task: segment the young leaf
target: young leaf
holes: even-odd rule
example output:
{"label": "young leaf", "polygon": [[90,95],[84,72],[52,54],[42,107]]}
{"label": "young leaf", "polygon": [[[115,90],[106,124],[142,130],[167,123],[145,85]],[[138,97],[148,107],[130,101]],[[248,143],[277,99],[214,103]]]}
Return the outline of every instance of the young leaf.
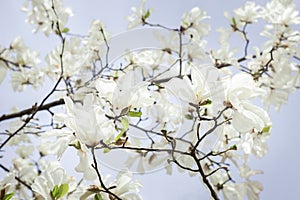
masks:
{"label": "young leaf", "polygon": [[127,118],[123,117],[121,120],[122,127],[126,132],[128,130],[129,126],[129,122]]}
{"label": "young leaf", "polygon": [[14,193],[14,192],[6,194],[5,194],[3,198],[3,200],[9,200],[13,197]]}
{"label": "young leaf", "polygon": [[238,26],[237,25],[236,21],[234,17],[232,17],[232,26],[234,27]]}
{"label": "young leaf", "polygon": [[150,17],[151,12],[150,12],[149,8],[146,13],[143,17],[144,21],[145,20]]}
{"label": "young leaf", "polygon": [[267,126],[262,129],[262,133],[265,133],[270,131],[271,127],[270,125],[268,126]]}
{"label": "young leaf", "polygon": [[61,184],[60,186],[56,185],[54,187],[52,191],[51,190],[51,195],[54,199],[58,199],[62,197],[66,194],[67,194],[67,193],[69,189],[69,185],[67,184]]}
{"label": "young leaf", "polygon": [[237,150],[237,145],[235,144],[231,146],[230,149],[233,150]]}
{"label": "young leaf", "polygon": [[104,148],[103,153],[107,153],[111,151],[110,150],[109,148]]}
{"label": "young leaf", "polygon": [[58,193],[58,185],[55,185],[53,189],[51,191],[51,196],[56,199],[57,198],[59,197],[57,197]]}
{"label": "young leaf", "polygon": [[59,186],[58,191],[58,197],[56,198],[60,198],[67,194],[69,189],[69,185],[67,184],[63,184]]}
{"label": "young leaf", "polygon": [[128,130],[129,126],[129,122],[127,118],[123,117],[121,120],[122,128],[121,132],[116,136],[115,141],[118,141],[124,133]]}
{"label": "young leaf", "polygon": [[70,29],[66,27],[62,30],[62,33],[68,33]]}
{"label": "young leaf", "polygon": [[132,117],[141,117],[142,116],[142,112],[136,111],[129,111],[127,114],[127,116]]}
{"label": "young leaf", "polygon": [[98,193],[94,195],[94,200],[103,200],[102,195],[101,197],[100,193]]}

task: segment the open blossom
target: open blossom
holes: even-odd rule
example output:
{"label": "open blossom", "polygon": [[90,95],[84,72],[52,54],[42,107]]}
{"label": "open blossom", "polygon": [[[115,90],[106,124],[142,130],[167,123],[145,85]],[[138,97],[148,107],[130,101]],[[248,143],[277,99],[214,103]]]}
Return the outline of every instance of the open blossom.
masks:
{"label": "open blossom", "polygon": [[122,109],[129,107],[136,108],[145,107],[143,108],[153,105],[154,101],[154,100],[151,95],[151,91],[147,90],[149,83],[140,79],[142,78],[138,76],[136,71],[129,71],[121,77],[119,79],[117,82],[116,88],[114,88],[113,99],[112,105],[113,103],[115,113],[118,114],[120,113]]}
{"label": "open blossom", "polygon": [[261,7],[257,5],[255,5],[255,2],[246,2],[246,4],[242,7],[235,10],[234,11],[235,14],[237,19],[235,20],[240,20],[241,22],[252,23],[257,21],[257,20],[260,16],[260,12],[259,12]]}
{"label": "open blossom", "polygon": [[114,126],[113,122],[105,117],[105,113],[99,105],[98,106],[96,101],[92,94],[86,96],[83,102],[83,106],[78,105],[73,103],[70,98],[65,98],[65,101],[67,109],[67,114],[60,117],[69,129],[70,128],[75,134],[79,141],[88,146],[93,147],[99,144],[101,140],[110,141],[114,136]]}
{"label": "open blossom", "polygon": [[129,23],[128,25],[128,29],[130,29],[140,25],[143,24],[144,20],[149,17],[151,11],[150,10],[146,10],[145,7],[146,0],[142,0],[140,8],[134,7],[131,8],[132,14],[133,15],[129,16],[126,18]]}
{"label": "open blossom", "polygon": [[[87,58],[82,45],[82,39],[73,37],[68,40],[65,41],[63,54],[62,51],[62,44],[55,48],[51,53],[46,56],[47,68],[45,69],[45,73],[51,78],[60,75],[61,71],[61,67],[63,67],[63,75],[66,79],[70,78],[75,75],[77,75],[80,71],[85,65],[87,61]],[[61,62],[60,56],[59,56],[62,52],[63,57],[62,58],[62,64]],[[63,62],[63,66],[60,65],[62,65]]]}
{"label": "open blossom", "polygon": [[175,78],[171,79],[166,85],[170,90],[176,94],[181,99],[185,102],[189,103],[193,103],[197,105],[204,100],[208,98],[209,98],[210,94],[209,88],[207,87],[206,78],[203,74],[199,73],[201,72],[195,68],[192,68],[191,71],[191,79],[190,79],[186,76],[183,77],[183,79]]}
{"label": "open blossom", "polygon": [[[103,181],[105,185],[109,188],[113,188],[109,190],[121,199],[126,200],[140,200],[142,199],[140,195],[138,194],[139,190],[139,189],[142,185],[137,180],[133,180],[133,174],[130,172],[126,170],[127,171],[123,171],[119,172],[115,179],[113,181],[109,182],[109,176],[103,177]],[[91,190],[87,190],[82,196],[81,194],[80,200],[89,199],[93,199],[95,193]],[[116,199],[111,195],[109,194],[104,192],[100,192],[101,199],[105,200],[109,200]],[[97,185],[92,185],[95,191],[100,190],[102,190],[102,187]]]}
{"label": "open blossom", "polygon": [[117,186],[113,191],[116,195],[125,200],[140,200],[142,199],[140,195],[138,194],[139,190],[139,189],[142,185],[136,180],[132,180],[133,176],[132,172],[126,171],[118,174],[115,181],[111,183],[111,186],[115,185]]}
{"label": "open blossom", "polygon": [[83,145],[79,150],[78,148],[77,154],[79,157],[79,162],[75,169],[78,172],[83,173],[83,178],[86,180],[95,180],[97,177],[96,173],[92,166],[93,161],[91,156],[87,148]]}
{"label": "open blossom", "polygon": [[76,185],[75,178],[67,175],[65,169],[57,162],[52,162],[54,161],[49,162],[43,160],[39,162],[42,172],[34,181],[33,185],[32,186],[32,190],[37,194],[38,198],[43,199],[52,199],[51,192],[54,188],[55,186],[59,186],[63,184],[68,184],[69,188],[69,192],[75,189]]}
{"label": "open blossom", "polygon": [[197,7],[192,8],[189,13],[185,13],[182,17],[181,22],[181,26],[183,30],[186,34],[199,40],[200,39],[208,34],[210,30],[210,26],[208,24],[202,23],[203,20],[209,18],[209,16],[207,16],[205,11],[201,10]]}
{"label": "open blossom", "polygon": [[14,91],[22,91],[26,85],[31,85],[36,89],[42,85],[44,78],[44,74],[38,65],[40,63],[39,56],[38,52],[30,49],[26,46],[21,37],[16,37],[12,42],[9,49],[4,49],[0,56],[4,61],[0,61],[0,66],[1,64],[0,70],[3,74],[0,73],[0,82],[1,80],[1,75],[3,79],[6,74],[7,69],[11,69],[11,83]]}
{"label": "open blossom", "polygon": [[266,126],[270,125],[270,120],[268,114],[261,108],[257,106],[250,103],[249,100],[257,96],[261,95],[263,90],[259,89],[253,79],[251,75],[244,73],[240,73],[235,75],[232,79],[227,92],[227,98],[230,103],[234,108],[234,112],[231,117],[232,117],[232,123],[235,128],[239,131],[244,133],[249,132],[254,129],[260,131]]}
{"label": "open blossom", "polygon": [[[35,29],[32,31],[36,32],[40,31],[44,32],[45,35],[49,36],[50,33],[54,33],[58,31],[56,25],[57,23],[59,26],[59,30],[62,31],[64,29],[69,17],[73,15],[72,10],[69,8],[64,8],[62,2],[63,1],[55,0],[38,0],[32,1],[26,0],[24,4],[23,3],[22,11],[26,12],[27,14],[27,19],[26,21],[31,24],[35,25]],[[53,24],[55,24],[54,28]]]}
{"label": "open blossom", "polygon": [[291,1],[272,0],[266,4],[265,8],[262,12],[263,16],[264,19],[270,23],[275,24],[287,25],[292,24],[299,24],[300,22],[299,11],[297,11],[295,4],[291,3],[293,2]]}

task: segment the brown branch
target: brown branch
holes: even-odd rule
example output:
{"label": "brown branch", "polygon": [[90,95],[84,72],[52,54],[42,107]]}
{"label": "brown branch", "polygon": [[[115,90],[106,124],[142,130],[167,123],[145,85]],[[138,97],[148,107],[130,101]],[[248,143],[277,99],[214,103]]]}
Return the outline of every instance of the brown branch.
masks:
{"label": "brown branch", "polygon": [[112,196],[117,200],[122,200],[122,199],[112,192],[109,190],[113,188],[107,188],[104,183],[102,177],[98,168],[98,164],[96,159],[94,151],[94,146],[92,149],[91,147],[91,151],[93,158],[93,162],[92,166],[96,172],[98,177],[99,183],[100,181],[101,187],[105,190],[102,192],[105,192]]}
{"label": "brown branch", "polygon": [[59,100],[54,101],[47,104],[45,104],[37,108],[36,109],[36,105],[33,105],[31,108],[25,109],[21,111],[9,114],[3,114],[0,118],[0,122],[6,120],[14,118],[21,117],[24,115],[28,115],[32,114],[36,111],[48,110],[49,109],[53,107],[58,106],[64,104],[64,100],[63,99],[59,99]]}
{"label": "brown branch", "polygon": [[199,172],[202,178],[203,183],[205,184],[210,192],[211,196],[214,200],[219,200],[218,194],[217,193],[214,189],[213,186],[212,186],[207,178],[207,176],[204,171],[200,162],[200,160],[199,162],[196,154],[196,151],[192,151],[191,154],[191,155],[195,161],[195,164],[196,162],[198,168],[198,172]]}

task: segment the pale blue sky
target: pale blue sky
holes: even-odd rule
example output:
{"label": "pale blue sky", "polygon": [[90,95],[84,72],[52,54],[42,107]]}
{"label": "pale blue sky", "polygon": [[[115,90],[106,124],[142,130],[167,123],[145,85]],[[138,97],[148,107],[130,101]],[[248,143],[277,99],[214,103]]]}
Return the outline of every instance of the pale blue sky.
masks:
{"label": "pale blue sky", "polygon": [[[272,108],[270,112],[273,123],[272,135],[269,141],[269,153],[262,159],[251,159],[252,167],[264,170],[265,174],[253,177],[264,184],[264,190],[261,195],[261,199],[295,199],[300,197],[300,190],[298,189],[300,176],[300,163],[299,159],[300,147],[299,115],[300,111],[300,90],[290,96],[288,104],[282,106],[280,113],[276,112]],[[86,33],[92,19],[99,19],[107,25],[108,30],[115,34],[125,31],[127,26],[125,18],[130,13],[130,7],[134,5],[139,6],[140,1],[136,0],[112,0],[108,1],[100,0],[78,0],[76,1],[66,0],[65,4],[71,6],[74,12],[74,17],[70,18],[69,26],[72,33]],[[158,199],[183,199],[187,200],[202,199],[208,199],[208,195],[198,178],[191,178],[186,174],[180,174],[176,173],[171,177],[164,174],[164,171],[154,173],[143,176],[136,176],[136,178],[141,179],[144,186],[141,192],[145,200]],[[212,16],[211,22],[213,30],[221,25],[225,25],[226,21],[223,15],[224,9],[229,11],[238,6],[236,2],[240,4],[246,1],[223,0],[225,1],[212,0],[208,1],[200,0],[190,0],[186,1],[174,0],[170,1],[152,0],[145,4],[154,10],[150,20],[159,23],[174,27],[178,26],[182,13],[190,10],[193,6],[197,6],[207,11],[208,15]],[[28,46],[41,51],[43,56],[49,51],[59,42],[54,38],[47,39],[42,34],[32,35],[32,26],[24,23],[25,16],[19,9],[22,1],[11,0],[9,1],[0,1],[0,45],[7,46],[17,36],[21,35]],[[23,93],[14,93],[8,85],[8,78],[0,86],[0,114],[9,112],[11,107],[16,105],[20,108],[25,108],[29,107],[47,93],[48,89],[43,90],[38,92],[28,89]],[[208,47],[217,48],[217,35],[213,32],[208,39]],[[295,1],[298,5],[298,10],[300,7],[300,1]],[[260,40],[258,36],[256,39]]]}

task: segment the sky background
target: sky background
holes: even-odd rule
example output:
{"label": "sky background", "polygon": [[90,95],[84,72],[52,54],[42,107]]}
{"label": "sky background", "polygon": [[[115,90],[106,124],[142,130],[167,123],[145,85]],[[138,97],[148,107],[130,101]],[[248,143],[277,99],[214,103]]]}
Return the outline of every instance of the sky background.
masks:
{"label": "sky background", "polygon": [[[300,112],[300,91],[297,92],[290,95],[288,104],[282,106],[279,114],[272,107],[269,112],[273,121],[272,134],[268,142],[269,146],[269,153],[262,159],[251,158],[250,165],[253,169],[262,169],[264,174],[253,177],[262,182],[264,186],[264,190],[261,194],[261,199],[297,199],[300,195],[299,185],[300,173],[300,163],[299,159],[300,147],[299,114]],[[78,33],[83,34],[87,33],[92,19],[97,19],[101,20],[112,34],[118,34],[126,31],[127,24],[124,17],[131,14],[130,6],[140,6],[140,1],[134,0],[112,0],[108,1],[102,0],[66,0],[64,4],[69,6],[73,9],[74,15],[69,21],[68,26],[72,33]],[[163,24],[170,27],[178,27],[183,13],[189,11],[192,7],[197,6],[206,11],[211,17],[209,22],[212,27],[212,34],[207,38],[208,46],[214,49],[218,47],[217,34],[214,30],[221,26],[228,26],[227,21],[223,15],[224,11],[230,11],[242,5],[245,1],[223,0],[221,5],[219,0],[212,0],[208,1],[202,0],[195,1],[191,0],[184,1],[178,0],[167,1],[155,0],[147,2],[146,7],[154,9],[150,18],[150,22]],[[199,199],[209,199],[207,192],[197,177],[190,178],[187,174],[182,174],[176,173],[172,176],[165,175],[164,171],[161,171],[143,176],[136,175],[136,178],[141,180],[143,186],[141,193],[145,200],[158,199],[192,200]],[[23,1],[11,0],[9,1],[0,1],[0,45],[7,47],[14,38],[18,36],[22,36],[26,44],[32,48],[41,52],[42,58],[60,42],[54,37],[47,38],[42,34],[32,34],[32,26],[24,22],[26,15],[19,10]],[[13,92],[10,86],[9,80],[7,77],[0,86],[0,115],[10,112],[12,107],[16,105],[19,109],[31,107],[34,102],[38,101],[49,92],[50,88],[47,85],[37,92],[28,87],[23,93]],[[73,166],[77,165],[77,160],[73,161],[64,161],[66,165],[74,164]],[[255,34],[255,42],[259,43],[264,39]],[[300,1],[294,1],[300,9]],[[251,29],[254,35],[258,30]],[[261,4],[267,1],[255,1]],[[7,163],[12,158],[6,158]],[[0,170],[0,175],[4,172]]]}

